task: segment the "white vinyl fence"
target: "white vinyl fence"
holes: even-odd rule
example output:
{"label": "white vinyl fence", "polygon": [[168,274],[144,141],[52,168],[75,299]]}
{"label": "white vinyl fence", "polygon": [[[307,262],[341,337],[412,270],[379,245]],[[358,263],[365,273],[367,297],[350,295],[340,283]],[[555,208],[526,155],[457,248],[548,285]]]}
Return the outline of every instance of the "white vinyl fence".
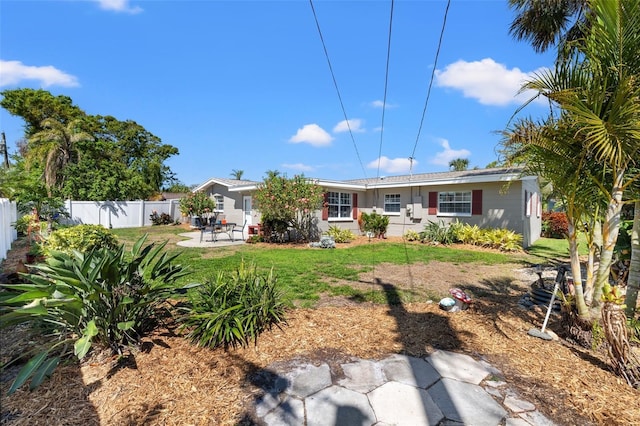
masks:
{"label": "white vinyl fence", "polygon": [[16,203],[4,198],[0,198],[0,260],[5,259],[7,253],[10,249],[13,241],[17,240],[17,232],[12,224],[17,220],[17,212]]}
{"label": "white vinyl fence", "polygon": [[65,207],[69,217],[61,221],[62,223],[79,224],[100,224],[107,228],[122,228],[148,226],[152,225],[150,216],[155,211],[159,216],[163,213],[169,214],[173,220],[181,220],[181,214],[179,208],[179,200],[175,199],[173,200],[159,201],[76,201],[66,200]]}

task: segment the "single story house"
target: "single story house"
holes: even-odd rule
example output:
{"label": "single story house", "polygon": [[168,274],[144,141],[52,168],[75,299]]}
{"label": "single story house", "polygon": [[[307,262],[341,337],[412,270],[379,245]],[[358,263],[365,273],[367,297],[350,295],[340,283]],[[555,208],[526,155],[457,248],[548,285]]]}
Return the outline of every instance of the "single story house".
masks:
{"label": "single story house", "polygon": [[[447,223],[455,220],[484,228],[506,228],[523,235],[523,247],[529,247],[541,234],[541,207],[539,183],[537,176],[522,176],[521,169],[505,168],[493,168],[461,171],[454,171],[340,181],[311,179],[325,190],[326,207],[317,212],[320,230],[325,232],[332,224],[359,234],[357,219],[359,212],[376,212],[390,217],[387,236],[401,236],[408,230],[422,231],[430,221]],[[218,178],[212,178],[193,190],[207,192],[216,202],[216,212],[224,215],[228,221],[246,225],[245,229],[260,222],[260,215],[252,201],[252,195],[261,182]]]}

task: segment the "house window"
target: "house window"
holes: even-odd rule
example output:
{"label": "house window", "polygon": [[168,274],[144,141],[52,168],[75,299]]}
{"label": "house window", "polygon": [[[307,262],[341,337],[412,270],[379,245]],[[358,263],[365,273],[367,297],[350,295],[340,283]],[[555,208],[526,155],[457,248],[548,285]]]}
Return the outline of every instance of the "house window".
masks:
{"label": "house window", "polygon": [[384,199],[384,213],[400,213],[400,194],[385,194]]}
{"label": "house window", "polygon": [[352,197],[352,193],[328,192],[327,198],[328,208],[328,218],[351,218],[351,213],[352,207],[351,203]]}
{"label": "house window", "polygon": [[462,216],[471,215],[472,211],[472,191],[463,191],[459,192],[438,192],[438,210],[439,214],[450,215],[458,215]]}
{"label": "house window", "polygon": [[219,194],[214,194],[213,199],[214,197],[215,207],[215,211],[218,212],[223,212],[224,210],[224,196]]}

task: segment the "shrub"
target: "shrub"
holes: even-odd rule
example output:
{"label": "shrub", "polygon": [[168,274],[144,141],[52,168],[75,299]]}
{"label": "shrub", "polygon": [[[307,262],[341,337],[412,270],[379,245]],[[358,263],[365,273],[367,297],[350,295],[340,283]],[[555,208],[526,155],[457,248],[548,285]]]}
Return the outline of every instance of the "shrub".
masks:
{"label": "shrub", "polygon": [[458,224],[454,231],[456,239],[462,243],[482,246],[497,249],[504,251],[518,251],[521,247],[522,239],[522,235],[506,229],[496,228],[480,228],[476,225],[464,224]]}
{"label": "shrub", "polygon": [[423,232],[420,234],[422,241],[434,243],[439,244],[450,244],[456,241],[456,238],[454,232],[454,228],[442,221],[436,222],[430,221],[424,228]]}
{"label": "shrub", "polygon": [[362,228],[366,233],[371,232],[375,237],[380,238],[384,237],[387,231],[389,223],[389,217],[377,214],[375,211],[369,214],[362,212],[361,217],[362,224]]}
{"label": "shrub", "polygon": [[161,213],[160,215],[155,211],[154,210],[150,216],[150,218],[153,226],[154,225],[166,225],[173,224],[174,222],[173,218],[169,214],[165,213]]}
{"label": "shrub", "polygon": [[199,217],[207,213],[213,212],[215,206],[215,202],[210,196],[203,192],[193,192],[180,199],[180,211],[183,216]]}
{"label": "shrub", "polygon": [[542,212],[542,237],[561,239],[566,237],[568,233],[568,221],[565,212]]}
{"label": "shrub", "polygon": [[246,266],[243,261],[237,270],[232,272],[221,272],[212,280],[206,282],[190,296],[190,307],[185,308],[185,314],[182,318],[181,330],[188,330],[187,337],[202,347],[231,346],[245,346],[251,341],[256,341],[260,333],[272,325],[284,321],[285,306],[280,292],[277,287],[277,280],[272,270],[266,275],[259,275],[255,265]]}
{"label": "shrub", "polygon": [[327,235],[333,238],[336,243],[347,243],[355,239],[355,236],[351,230],[346,229],[342,229],[337,226],[330,226],[328,232],[327,230]]}
{"label": "shrub", "polygon": [[119,244],[117,238],[107,229],[100,225],[83,224],[71,227],[59,229],[52,232],[44,245],[45,255],[53,251],[61,251],[70,254],[75,250],[82,252],[88,252],[94,249],[102,248],[113,249],[117,249]]}
{"label": "shrub", "polygon": [[407,230],[403,236],[403,240],[404,239],[408,241],[420,241],[420,233],[414,230]]}
{"label": "shrub", "polygon": [[33,377],[30,387],[35,388],[50,374],[62,358],[70,356],[72,346],[74,355],[80,360],[87,354],[94,342],[110,348],[116,353],[121,353],[122,346],[139,342],[140,337],[152,327],[158,310],[172,294],[183,292],[195,284],[177,288],[174,281],[188,273],[182,266],[172,264],[177,255],[160,254],[167,241],[159,245],[150,244],[143,247],[146,235],[134,244],[129,257],[125,255],[124,244],[115,250],[103,247],[86,253],[76,251],[72,254],[61,252],[51,252],[47,262],[33,266],[39,273],[26,275],[30,284],[2,285],[11,295],[2,299],[2,314],[0,318],[0,328],[22,323],[44,322],[51,325],[50,340],[43,351],[34,356],[21,370],[8,392],[13,392]]}

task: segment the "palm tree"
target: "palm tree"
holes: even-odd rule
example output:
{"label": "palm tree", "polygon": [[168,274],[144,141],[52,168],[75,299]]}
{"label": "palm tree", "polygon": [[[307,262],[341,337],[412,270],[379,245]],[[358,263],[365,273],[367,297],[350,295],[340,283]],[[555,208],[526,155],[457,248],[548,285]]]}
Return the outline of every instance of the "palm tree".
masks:
{"label": "palm tree", "polygon": [[637,13],[639,0],[595,0],[590,3],[592,12],[589,16],[590,28],[588,34],[569,60],[557,62],[555,69],[540,74],[523,88],[536,90],[562,109],[576,130],[573,140],[561,142],[575,144],[588,154],[592,165],[599,165],[599,172],[590,174],[591,180],[607,197],[608,201],[602,230],[603,240],[600,262],[593,294],[587,301],[597,306],[603,285],[608,281],[614,246],[619,232],[623,193],[640,176],[636,173],[627,173],[636,161],[640,148],[640,57],[637,53],[640,49],[640,18]]}
{"label": "palm tree", "polygon": [[62,187],[63,181],[62,173],[67,165],[77,159],[76,143],[93,140],[91,135],[81,129],[82,119],[71,120],[65,124],[52,118],[47,118],[41,123],[42,129],[30,137],[27,157],[31,165],[35,160],[42,165],[44,182],[50,198],[53,191]]}
{"label": "palm tree", "polygon": [[512,22],[509,31],[511,35],[518,40],[528,40],[536,52],[541,53],[557,45],[559,54],[567,52],[572,41],[578,40],[582,37],[586,22],[586,13],[588,9],[588,0],[509,0],[509,6],[516,12],[516,16]]}
{"label": "palm tree", "polygon": [[[571,140],[575,131],[567,120],[549,118],[546,122],[537,123],[527,119],[518,120],[512,127],[503,133],[503,152],[509,164],[519,164],[523,166],[523,173],[537,175],[551,183],[561,198],[565,207],[568,223],[568,232],[567,239],[569,243],[572,274],[577,284],[582,282],[577,240],[577,232],[583,220],[594,215],[591,209],[597,198],[593,185],[584,185],[590,178],[585,172],[588,162],[583,152],[579,152],[579,145],[568,143],[559,143],[559,141]],[[579,317],[586,319],[590,316],[583,293],[582,285],[577,285],[574,290]]]}
{"label": "palm tree", "polygon": [[468,169],[469,161],[468,159],[459,158],[457,159],[451,160],[449,163],[449,168],[453,170],[454,171],[464,171]]}
{"label": "palm tree", "polygon": [[237,180],[241,180],[244,173],[244,171],[243,170],[239,170],[233,169],[231,173],[232,178],[233,177]]}

